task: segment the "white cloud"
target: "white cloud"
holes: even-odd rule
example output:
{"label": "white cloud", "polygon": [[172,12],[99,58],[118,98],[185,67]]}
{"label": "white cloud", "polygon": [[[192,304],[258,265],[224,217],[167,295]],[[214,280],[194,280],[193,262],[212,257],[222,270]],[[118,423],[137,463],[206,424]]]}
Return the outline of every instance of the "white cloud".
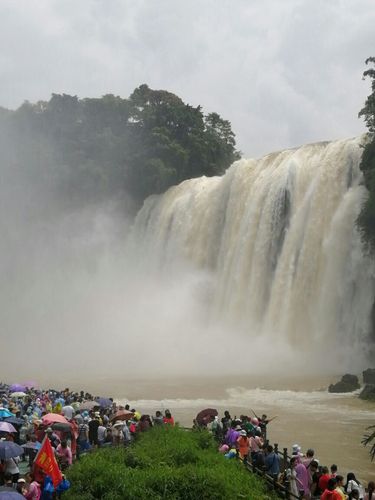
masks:
{"label": "white cloud", "polygon": [[238,146],[245,154],[258,156],[272,150],[295,146],[303,143],[356,135],[365,130],[357,115],[369,91],[369,85],[361,81],[365,58],[373,54],[375,43],[375,5],[372,0],[353,2],[349,0],[315,1],[288,0],[248,1],[209,0],[205,1],[140,0],[136,2],[128,0],[82,0],[78,2],[70,0],[3,0],[0,4],[0,40],[3,50],[0,60],[0,105],[15,108],[24,100],[48,99],[52,92],[64,92],[84,96],[98,96],[110,92],[126,97],[140,83],[148,83],[151,87],[168,89],[194,105],[201,104],[206,111],[214,110],[231,121],[238,140]]}

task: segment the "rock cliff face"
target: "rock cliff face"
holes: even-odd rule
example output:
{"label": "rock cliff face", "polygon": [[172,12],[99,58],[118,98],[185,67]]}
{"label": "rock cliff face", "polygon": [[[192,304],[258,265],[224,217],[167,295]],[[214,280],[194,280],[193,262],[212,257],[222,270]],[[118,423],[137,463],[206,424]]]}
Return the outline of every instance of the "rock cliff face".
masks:
{"label": "rock cliff face", "polygon": [[363,379],[365,386],[361,392],[359,396],[361,399],[370,400],[375,400],[375,369],[368,369],[363,372]]}
{"label": "rock cliff face", "polygon": [[334,393],[345,393],[352,392],[360,388],[360,386],[357,375],[345,374],[340,381],[335,384],[331,384],[328,389],[329,392]]}

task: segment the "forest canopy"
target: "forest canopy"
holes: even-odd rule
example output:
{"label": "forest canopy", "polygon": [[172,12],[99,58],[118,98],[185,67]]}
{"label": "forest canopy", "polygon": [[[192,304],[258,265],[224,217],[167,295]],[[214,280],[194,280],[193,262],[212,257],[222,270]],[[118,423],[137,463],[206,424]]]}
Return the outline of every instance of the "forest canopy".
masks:
{"label": "forest canopy", "polygon": [[363,108],[359,111],[359,117],[363,117],[368,128],[368,138],[364,148],[360,168],[363,173],[364,181],[365,185],[369,192],[369,195],[363,206],[357,222],[364,241],[371,252],[375,254],[375,57],[371,57],[366,60],[366,65],[371,65],[363,74],[363,79],[370,78],[371,82],[371,93],[367,98]]}
{"label": "forest canopy", "polygon": [[88,98],[80,99],[76,96],[53,94],[49,101],[40,101],[34,104],[26,102],[13,112],[0,107],[0,140],[6,167],[11,171],[21,171],[22,177],[35,176],[69,202],[83,203],[114,196],[129,195],[138,207],[148,195],[163,192],[172,185],[193,177],[221,175],[240,154],[235,148],[235,137],[229,121],[222,119],[216,112],[204,115],[201,106],[194,107],[184,103],[177,95],[164,90],[153,90],[144,84],[135,89],[127,100],[110,94],[99,98]]}

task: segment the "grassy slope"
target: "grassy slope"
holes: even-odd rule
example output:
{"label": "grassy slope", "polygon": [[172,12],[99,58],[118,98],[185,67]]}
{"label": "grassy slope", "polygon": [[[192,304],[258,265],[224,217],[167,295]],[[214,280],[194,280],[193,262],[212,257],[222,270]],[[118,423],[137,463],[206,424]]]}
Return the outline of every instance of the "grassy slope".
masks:
{"label": "grassy slope", "polygon": [[138,441],[129,449],[105,449],[85,456],[69,470],[68,477],[72,484],[71,489],[64,496],[65,500],[75,499],[88,500],[98,499],[109,500],[143,499],[156,500],[160,499],[223,500],[239,499],[262,500],[274,498],[266,493],[262,482],[247,472],[235,459],[229,460],[219,454],[210,435],[205,432],[187,432],[177,428],[163,427],[154,429],[141,435]]}

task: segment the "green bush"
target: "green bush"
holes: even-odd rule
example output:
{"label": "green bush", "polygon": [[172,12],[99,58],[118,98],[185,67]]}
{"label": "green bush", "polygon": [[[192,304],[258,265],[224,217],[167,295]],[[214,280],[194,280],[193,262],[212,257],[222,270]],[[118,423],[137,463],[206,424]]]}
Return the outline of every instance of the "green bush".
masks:
{"label": "green bush", "polygon": [[129,500],[133,499],[172,500],[229,500],[241,499],[266,500],[274,497],[266,493],[263,483],[244,469],[243,465],[235,460],[229,460],[219,454],[215,443],[207,432],[188,432],[176,427],[159,427],[142,434],[131,448],[114,448],[98,450],[83,457],[68,472],[68,478],[71,482],[71,488],[64,497],[67,500],[71,499],[92,500],[96,499],[111,500]]}

